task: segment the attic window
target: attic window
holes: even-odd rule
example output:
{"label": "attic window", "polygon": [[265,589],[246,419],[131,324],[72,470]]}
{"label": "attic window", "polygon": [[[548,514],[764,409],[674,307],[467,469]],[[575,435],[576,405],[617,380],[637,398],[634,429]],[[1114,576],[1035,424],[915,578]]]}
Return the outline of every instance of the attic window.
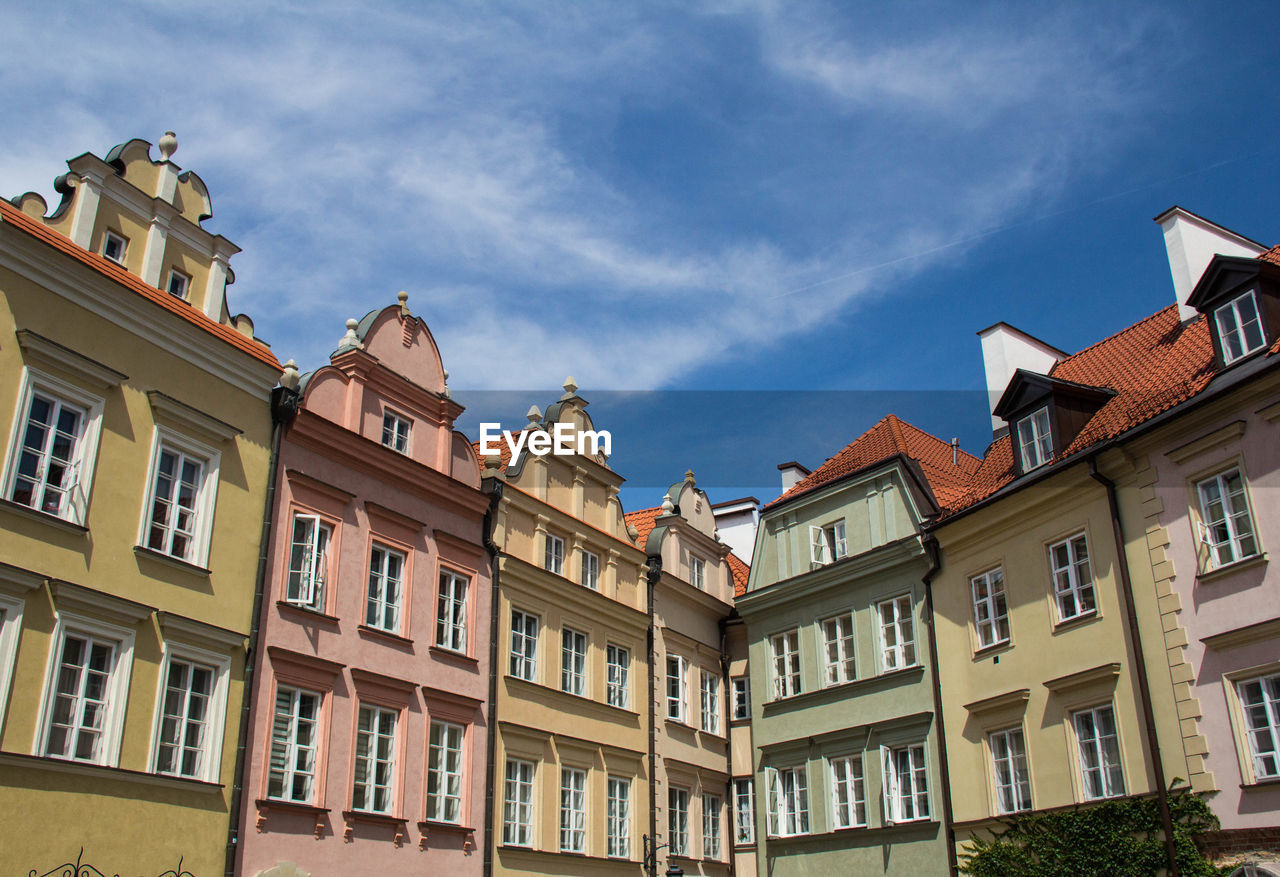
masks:
{"label": "attic window", "polygon": [[1048,407],[1041,408],[1032,414],[1018,421],[1017,433],[1023,472],[1029,471],[1049,462],[1053,454]]}
{"label": "attic window", "polygon": [[411,421],[389,410],[384,412],[381,443],[385,446],[401,453],[408,453],[410,429]]}
{"label": "attic window", "polygon": [[112,231],[106,231],[104,237],[102,248],[102,255],[106,258],[119,264],[123,264],[128,242],[126,238]]}
{"label": "attic window", "polygon": [[820,527],[810,527],[811,563],[816,566],[828,564],[846,556],[848,552],[845,521],[842,519]]}
{"label": "attic window", "polygon": [[1224,364],[1229,364],[1254,352],[1266,345],[1254,291],[1250,290],[1240,296],[1215,309],[1214,316],[1220,339]]}
{"label": "attic window", "polygon": [[189,276],[175,269],[171,268],[167,287],[167,291],[172,295],[179,299],[186,300],[190,282]]}

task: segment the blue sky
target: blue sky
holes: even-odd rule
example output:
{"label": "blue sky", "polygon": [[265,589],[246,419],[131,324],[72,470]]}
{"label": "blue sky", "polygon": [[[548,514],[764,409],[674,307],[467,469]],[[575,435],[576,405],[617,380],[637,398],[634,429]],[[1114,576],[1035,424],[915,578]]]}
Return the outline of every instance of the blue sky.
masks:
{"label": "blue sky", "polygon": [[[1174,202],[1265,243],[1280,242],[1277,19],[1266,4],[862,4],[714,0],[704,3],[151,3],[1,4],[0,103],[6,123],[0,194],[45,193],[70,156],[174,129],[181,144],[174,159],[209,184],[216,215],[205,225],[241,245],[229,298],[281,355],[314,369],[336,345],[346,318],[392,302],[401,288],[432,327],[459,395],[485,414],[498,398],[474,390],[528,390],[498,404],[493,416],[521,422],[529,401],[548,402],[568,373],[630,432],[615,432],[615,464],[639,489],[673,482],[691,465],[706,487],[776,493],[775,463],[793,458],[815,466],[890,409],[980,455],[989,437],[976,330],[1002,319],[1071,351],[1163,307],[1173,296],[1156,215]],[[626,408],[619,390],[716,391]],[[658,502],[638,489],[623,495],[629,506]],[[858,391],[794,395],[753,391]]]}

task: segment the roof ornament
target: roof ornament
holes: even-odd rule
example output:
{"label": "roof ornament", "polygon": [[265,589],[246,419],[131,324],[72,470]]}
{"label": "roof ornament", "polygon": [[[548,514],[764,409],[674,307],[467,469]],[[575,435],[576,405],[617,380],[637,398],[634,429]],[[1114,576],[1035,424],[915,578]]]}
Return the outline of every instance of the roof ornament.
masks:
{"label": "roof ornament", "polygon": [[661,508],[664,515],[674,514],[675,506],[669,494],[664,496],[663,502]]}
{"label": "roof ornament", "polygon": [[563,401],[573,398],[576,395],[579,388],[572,376],[568,376],[562,385],[565,392],[561,399]]}
{"label": "roof ornament", "polygon": [[407,291],[401,290],[397,295],[397,297],[401,311],[401,316],[410,316],[410,311],[407,305],[408,295]]}
{"label": "roof ornament", "polygon": [[296,391],[300,385],[300,375],[295,361],[291,359],[284,364],[283,372],[279,380],[280,386],[288,390]]}
{"label": "roof ornament", "polygon": [[685,474],[684,480],[691,485],[696,484],[694,473],[692,469],[688,469]]}
{"label": "roof ornament", "polygon": [[359,325],[356,319],[352,318],[346,320],[345,324],[346,328],[346,333],[340,341],[337,352],[339,353],[354,349],[361,349],[363,345],[356,334],[356,329]]}
{"label": "roof ornament", "polygon": [[638,539],[639,535],[639,530],[633,525],[628,525],[627,529],[627,533],[633,542]]}
{"label": "roof ornament", "polygon": [[176,136],[173,131],[166,131],[159,141],[158,144],[161,160],[166,162],[170,160],[172,156],[176,151],[178,144]]}
{"label": "roof ornament", "polygon": [[536,404],[531,406],[526,415],[531,428],[539,425],[543,418],[543,415]]}
{"label": "roof ornament", "polygon": [[442,378],[444,385],[442,392],[443,397],[451,400],[452,396],[451,391],[447,383],[449,377],[449,373],[447,369],[442,368]]}

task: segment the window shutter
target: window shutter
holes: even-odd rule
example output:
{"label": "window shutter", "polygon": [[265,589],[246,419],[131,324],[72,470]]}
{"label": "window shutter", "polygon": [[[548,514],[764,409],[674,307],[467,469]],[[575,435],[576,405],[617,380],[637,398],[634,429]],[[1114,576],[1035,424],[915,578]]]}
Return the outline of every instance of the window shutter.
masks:
{"label": "window shutter", "polygon": [[834,533],[835,539],[835,553],[837,557],[844,557],[848,555],[846,523],[842,520],[835,525]]}
{"label": "window shutter", "polygon": [[811,561],[815,564],[822,565],[826,563],[826,548],[822,530],[820,527],[810,526],[810,535]]}
{"label": "window shutter", "polygon": [[882,806],[883,822],[887,825],[895,822],[895,814],[894,803],[897,791],[896,777],[893,771],[891,750],[885,746],[881,746],[882,774]]}

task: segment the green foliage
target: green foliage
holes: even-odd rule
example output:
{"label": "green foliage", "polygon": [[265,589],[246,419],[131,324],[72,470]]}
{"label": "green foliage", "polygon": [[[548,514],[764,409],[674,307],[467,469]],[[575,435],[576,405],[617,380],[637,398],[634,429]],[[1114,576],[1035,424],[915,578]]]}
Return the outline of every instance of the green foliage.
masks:
{"label": "green foliage", "polygon": [[[1012,816],[1002,821],[1003,829],[990,841],[974,839],[963,853],[960,872],[975,877],[1151,877],[1165,873],[1167,861],[1157,799],[1149,797],[1111,800],[1070,810]],[[1213,865],[1200,854],[1193,841],[1198,834],[1219,828],[1218,821],[1201,797],[1184,787],[1170,791],[1169,803],[1174,829],[1175,852],[1181,877],[1219,877],[1230,871]]]}

